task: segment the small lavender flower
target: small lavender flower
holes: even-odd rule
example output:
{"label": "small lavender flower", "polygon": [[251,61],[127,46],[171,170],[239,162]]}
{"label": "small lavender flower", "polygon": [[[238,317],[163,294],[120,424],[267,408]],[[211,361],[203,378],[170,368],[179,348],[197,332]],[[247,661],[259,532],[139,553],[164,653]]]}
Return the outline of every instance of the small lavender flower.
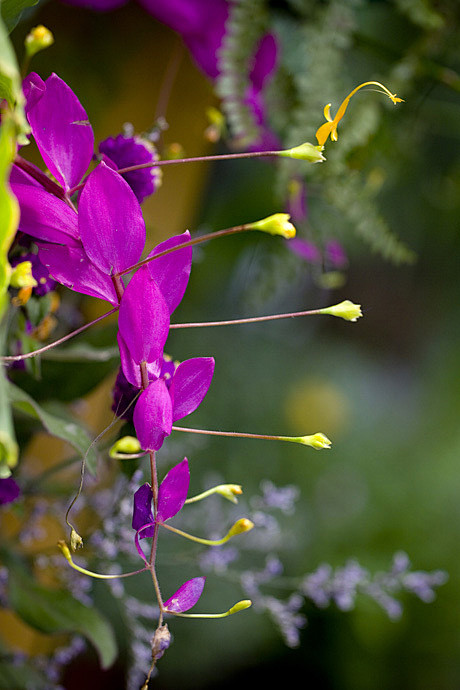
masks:
{"label": "small lavender flower", "polygon": [[277,487],[269,480],[265,480],[261,482],[260,486],[263,493],[262,498],[255,502],[261,508],[271,509],[275,508],[278,509],[284,513],[290,515],[294,513],[295,509],[295,502],[298,500],[300,493],[298,486],[290,485],[282,487]]}

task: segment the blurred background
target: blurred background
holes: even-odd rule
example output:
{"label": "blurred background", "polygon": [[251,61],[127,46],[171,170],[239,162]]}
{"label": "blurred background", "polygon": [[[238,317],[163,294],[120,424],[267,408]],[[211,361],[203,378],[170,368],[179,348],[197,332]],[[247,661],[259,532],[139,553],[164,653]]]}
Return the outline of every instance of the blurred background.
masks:
{"label": "blurred background", "polygon": [[[158,456],[162,475],[186,454],[191,464],[191,494],[220,481],[243,484],[244,498],[237,509],[210,498],[211,507],[189,518],[196,534],[211,528],[218,532],[234,516],[256,508],[265,480],[278,487],[299,487],[294,511],[274,511],[277,523],[272,542],[250,539],[226,571],[210,571],[199,610],[220,611],[243,596],[234,572],[263,570],[268,554],[283,562],[283,576],[267,590],[283,599],[323,562],[338,568],[353,558],[372,573],[390,569],[394,552],[407,552],[415,570],[444,570],[450,575],[431,604],[403,594],[404,615],[393,622],[373,600],[358,596],[352,611],[304,605],[301,612],[309,621],[300,632],[300,646],[290,650],[269,614],[252,610],[222,621],[171,621],[174,643],[161,661],[154,687],[164,689],[247,687],[257,681],[271,687],[297,675],[307,687],[337,690],[451,689],[460,687],[460,346],[460,171],[459,18],[455,0],[433,4],[380,1],[352,3],[353,23],[341,48],[339,25],[322,62],[328,75],[327,54],[341,50],[340,70],[331,58],[330,79],[321,79],[321,92],[310,83],[312,103],[322,104],[304,137],[286,146],[310,140],[323,119],[322,106],[332,100],[332,113],[355,84],[379,77],[406,102],[395,107],[373,93],[357,96],[339,127],[339,141],[326,147],[327,162],[307,170],[308,219],[298,227],[300,236],[322,248],[327,240],[339,240],[347,259],[337,268],[322,258],[309,263],[293,253],[282,239],[251,235],[222,239],[196,248],[189,289],[173,320],[179,322],[226,319],[327,306],[348,299],[362,305],[364,317],[355,324],[323,316],[246,326],[171,331],[167,346],[174,359],[212,355],[217,363],[207,399],[184,426],[297,436],[322,430],[333,442],[332,450],[318,453],[294,444],[173,434]],[[98,140],[118,134],[126,121],[140,134],[152,126],[165,71],[181,40],[134,2],[106,14],[46,1],[27,14],[12,34],[19,51],[27,31],[40,22],[53,31],[56,44],[34,58],[33,69],[45,78],[54,70],[70,85],[86,109]],[[286,209],[286,198],[277,167],[268,161],[250,160],[166,167],[161,188],[143,204],[150,247],[175,233],[218,230]],[[16,381],[39,400],[69,402],[95,435],[111,421],[111,391],[119,362],[113,356],[101,365],[43,361],[40,381],[21,371]],[[230,150],[205,138],[207,108],[219,105],[213,87],[184,50],[166,110],[165,144],[179,143],[188,157]],[[73,662],[62,680],[63,688],[123,688],[132,640],[116,597],[104,584],[95,583],[93,600],[115,626],[120,652],[116,667],[101,673],[92,650]],[[413,262],[395,262],[380,255],[354,229],[370,212],[367,201],[348,214],[330,200],[345,178],[360,173],[362,189],[372,187],[372,203],[393,233],[416,254]],[[309,77],[288,47],[289,23],[303,26],[315,40],[325,29],[319,12],[350,3],[299,2],[268,3],[272,25],[282,38],[286,100],[296,79]],[[160,543],[159,573],[168,590],[201,573],[199,549],[184,547],[167,534]],[[52,446],[18,422],[18,437],[27,443],[20,471],[29,482],[65,456],[65,449]],[[56,639],[27,632],[10,612],[3,613],[1,637],[16,650],[33,655],[56,646]],[[80,309],[87,321],[106,311],[106,305],[72,295],[61,288],[62,309]],[[347,124],[360,134],[353,107],[364,131],[369,115],[358,110],[365,101],[378,111],[378,126],[353,148],[346,138]],[[116,465],[103,456],[99,478],[113,492],[117,474],[131,475],[138,465]],[[64,532],[57,518],[52,518],[43,535],[30,549],[47,552]],[[59,476],[60,497],[70,498],[79,474],[71,468]],[[128,592],[152,604],[148,576],[129,583]],[[98,345],[112,343],[114,323],[87,337]],[[279,102],[274,127],[283,123]],[[333,174],[324,173],[330,158]],[[342,131],[346,150],[340,153]],[[98,488],[90,479],[88,492]]]}

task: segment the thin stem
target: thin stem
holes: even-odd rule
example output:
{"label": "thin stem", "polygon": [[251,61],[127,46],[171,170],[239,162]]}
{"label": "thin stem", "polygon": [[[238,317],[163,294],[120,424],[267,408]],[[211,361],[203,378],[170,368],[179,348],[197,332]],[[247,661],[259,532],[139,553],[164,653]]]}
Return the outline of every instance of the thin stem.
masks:
{"label": "thin stem", "polygon": [[112,275],[112,280],[117,298],[119,303],[120,303],[125,290],[124,284],[121,278],[117,275]]}
{"label": "thin stem", "polygon": [[165,523],[161,523],[161,526],[178,535],[186,538],[194,542],[210,546],[214,546],[221,545],[230,539],[227,534],[222,539],[214,540],[200,538],[173,527]]}
{"label": "thin stem", "polygon": [[184,427],[172,426],[172,430],[205,435],[221,436],[226,437],[230,437],[247,438],[263,440],[287,440],[288,437],[279,436],[275,435],[264,435],[248,433],[239,432],[235,432],[215,431],[198,429],[188,428]]}
{"label": "thin stem", "polygon": [[3,356],[0,357],[0,361],[8,362],[11,361],[20,361],[34,357],[58,346],[83,332],[90,327],[101,321],[107,317],[118,311],[119,307],[117,306],[99,317],[75,330],[59,339],[49,344],[31,352],[19,355]]}
{"label": "thin stem", "polygon": [[[161,167],[171,165],[186,163],[203,162],[207,162],[248,158],[252,158],[278,156],[280,151],[259,151],[255,152],[244,152],[228,154],[218,154],[207,156],[202,156],[178,159],[168,159],[134,165],[116,170],[119,174],[123,174],[153,167]],[[84,187],[86,180],[71,189],[68,194],[71,196],[77,191]]]}
{"label": "thin stem", "polygon": [[202,322],[195,322],[175,324],[170,324],[170,329],[193,328],[209,327],[244,324],[254,323],[275,320],[318,314],[322,311],[319,309],[310,310],[288,313],[255,317],[251,317],[231,320]]}
{"label": "thin stem", "polygon": [[121,271],[115,275],[121,276],[132,272],[154,260],[158,259],[173,252],[201,243],[218,238],[247,231],[249,226],[245,223],[244,225],[236,226],[218,231],[201,235],[174,247],[171,247],[141,261],[132,266]]}
{"label": "thin stem", "polygon": [[184,47],[181,40],[177,37],[173,50],[168,62],[161,85],[155,113],[155,121],[158,121],[162,117],[166,117],[167,110],[173,86],[177,76],[178,72],[184,53]]}
{"label": "thin stem", "polygon": [[151,167],[163,166],[183,163],[204,162],[239,159],[244,158],[252,158],[274,156],[278,156],[280,151],[259,151],[257,152],[243,152],[228,154],[215,154],[208,156],[202,156],[178,159],[170,159],[135,165],[120,169],[117,171],[121,174]]}

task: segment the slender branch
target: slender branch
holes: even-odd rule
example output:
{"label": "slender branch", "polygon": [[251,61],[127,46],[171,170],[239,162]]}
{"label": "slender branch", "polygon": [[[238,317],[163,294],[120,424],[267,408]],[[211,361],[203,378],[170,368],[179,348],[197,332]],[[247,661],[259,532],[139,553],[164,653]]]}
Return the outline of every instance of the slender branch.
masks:
{"label": "slender branch", "polygon": [[29,175],[38,182],[39,182],[42,187],[57,197],[66,202],[66,195],[64,189],[59,185],[47,176],[44,172],[37,168],[28,161],[18,154],[16,154],[14,164]]}
{"label": "slender branch", "polygon": [[184,427],[172,426],[172,430],[205,435],[221,436],[226,437],[230,437],[247,438],[263,440],[286,440],[286,437],[273,435],[264,435],[248,433],[239,432],[235,432],[215,431],[198,429],[188,428]]}
{"label": "slender branch", "polygon": [[322,311],[319,309],[310,310],[288,313],[255,317],[251,317],[231,320],[202,322],[195,322],[175,324],[170,324],[170,329],[195,328],[220,326],[244,324],[254,323],[275,320],[318,314]]}
{"label": "slender branch", "polygon": [[121,276],[136,270],[152,261],[160,258],[173,252],[211,240],[222,237],[247,231],[249,229],[247,224],[236,226],[198,236],[181,244],[164,250],[139,262],[134,265],[119,272],[116,276]]}
{"label": "slender branch", "polygon": [[155,121],[157,121],[161,118],[166,116],[168,106],[173,86],[177,76],[179,68],[183,58],[184,52],[184,47],[182,41],[177,37],[173,50],[168,62],[160,88],[155,114]]}
{"label": "slender branch", "polygon": [[118,311],[119,307],[117,306],[99,317],[75,330],[59,339],[49,344],[31,352],[19,355],[3,356],[0,357],[0,361],[9,362],[20,361],[34,357],[58,346],[83,332],[92,326]]}
{"label": "slender branch", "polygon": [[[247,158],[270,157],[277,156],[281,153],[278,151],[258,151],[256,152],[243,152],[227,154],[216,154],[208,156],[200,156],[188,158],[160,160],[146,163],[129,166],[117,170],[118,174],[123,174],[153,167],[161,167],[178,164],[187,163],[220,161]],[[76,192],[84,187],[86,180],[69,190],[70,197]]]}

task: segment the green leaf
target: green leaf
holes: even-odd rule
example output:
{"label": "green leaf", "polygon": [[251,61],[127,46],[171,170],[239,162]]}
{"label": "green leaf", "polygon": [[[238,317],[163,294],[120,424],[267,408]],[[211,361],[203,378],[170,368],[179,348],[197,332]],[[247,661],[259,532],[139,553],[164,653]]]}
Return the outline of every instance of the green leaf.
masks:
{"label": "green leaf", "polygon": [[86,431],[72,419],[56,414],[45,409],[20,388],[9,382],[8,385],[8,394],[11,402],[14,408],[36,419],[39,419],[50,434],[66,441],[76,449],[83,457],[87,452],[86,461],[88,469],[94,476],[96,469],[98,454],[94,447],[90,448],[91,440]]}
{"label": "green leaf", "polygon": [[18,22],[23,11],[28,8],[38,4],[38,0],[1,0],[1,16],[9,33],[14,29]]}
{"label": "green leaf", "polygon": [[[5,99],[9,107],[8,117],[6,121],[13,120],[15,133],[23,144],[27,144],[28,140],[25,136],[30,130],[23,110],[24,98],[22,91],[22,81],[15,54],[4,23],[0,17],[0,99]],[[4,172],[2,169],[0,179],[0,185],[3,186]],[[2,117],[2,131],[5,124],[5,114]],[[8,138],[12,134],[8,132]]]}
{"label": "green leaf", "polygon": [[21,80],[16,58],[12,45],[9,39],[5,24],[0,19],[0,98],[5,98],[10,106],[13,107],[17,101],[22,97],[21,86]]}
{"label": "green leaf", "polygon": [[43,633],[49,634],[66,632],[79,633],[88,639],[97,650],[102,668],[109,668],[116,659],[117,649],[113,630],[104,617],[94,608],[89,608],[77,600],[68,592],[64,590],[49,589],[35,583],[31,579],[24,576],[20,570],[14,570],[10,578],[9,592],[10,596],[10,603],[13,609],[24,622]]}
{"label": "green leaf", "polygon": [[0,132],[0,320],[4,312],[7,301],[7,291],[11,270],[7,256],[18,226],[19,218],[19,207],[16,199],[9,190],[8,181],[10,167],[16,149],[14,125],[10,117],[6,113],[3,117]]}
{"label": "green leaf", "polygon": [[14,687],[14,690],[27,690],[32,687],[36,690],[45,690],[49,689],[49,682],[32,664],[26,662],[18,667],[17,662],[7,663],[5,660],[0,663],[0,690],[10,690]]}
{"label": "green leaf", "polygon": [[83,343],[74,345],[59,349],[59,348],[52,349],[44,353],[41,357],[46,360],[68,362],[108,362],[119,359],[119,350],[117,346],[112,346],[103,348],[94,346],[89,343]]}
{"label": "green leaf", "polygon": [[[15,439],[11,408],[8,398],[8,384],[4,372],[4,368],[0,364],[0,478],[8,478],[11,474],[11,468],[17,464],[18,456],[18,446]],[[0,353],[4,352],[4,346],[7,328],[10,320],[6,318],[0,323]]]}

